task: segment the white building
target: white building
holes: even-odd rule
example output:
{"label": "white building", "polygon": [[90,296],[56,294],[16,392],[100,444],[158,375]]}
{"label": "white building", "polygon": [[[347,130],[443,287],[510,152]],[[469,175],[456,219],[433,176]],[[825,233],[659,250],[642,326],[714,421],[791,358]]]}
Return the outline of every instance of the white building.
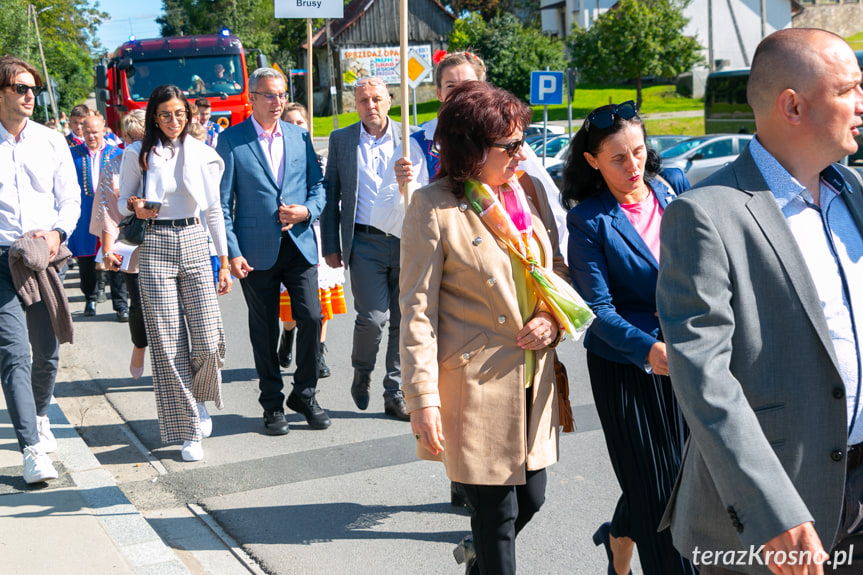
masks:
{"label": "white building", "polygon": [[[744,67],[749,65],[757,45],[762,37],[761,0],[693,0],[683,13],[690,20],[683,34],[696,37],[704,49],[705,62],[710,60],[708,7],[712,5],[712,61],[722,60],[725,67]],[[543,31],[562,37],[569,36],[573,22],[583,28],[588,28],[597,16],[616,5],[617,0],[541,0]],[[766,7],[765,35],[779,29],[792,27],[792,10],[800,10],[796,0],[763,0]]]}

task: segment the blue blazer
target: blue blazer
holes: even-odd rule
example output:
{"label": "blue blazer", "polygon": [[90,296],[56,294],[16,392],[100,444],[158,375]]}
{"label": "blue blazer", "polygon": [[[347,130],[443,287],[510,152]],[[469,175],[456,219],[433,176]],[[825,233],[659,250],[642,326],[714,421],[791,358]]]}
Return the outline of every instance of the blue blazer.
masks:
{"label": "blue blazer", "polygon": [[[659,338],[659,323],[656,313],[656,288],[658,273],[658,262],[608,189],[598,195],[585,200],[570,210],[566,218],[569,233],[568,260],[572,283],[597,316],[584,337],[584,346],[590,351],[608,360],[620,363],[631,363],[643,369],[650,349]],[[663,209],[678,193],[682,193],[689,185],[683,172],[677,169],[669,169],[662,173],[673,189],[654,179],[649,185]]]}
{"label": "blue blazer", "polygon": [[279,122],[285,146],[283,184],[278,187],[267,160],[261,148],[251,118],[227,129],[219,135],[217,151],[224,161],[225,168],[221,183],[221,202],[224,215],[229,258],[243,256],[254,269],[263,270],[273,267],[278,255],[281,239],[281,225],[278,218],[279,204],[303,204],[311,214],[310,222],[295,223],[289,231],[289,236],[309,263],[315,266],[318,262],[317,240],[311,224],[320,216],[325,204],[325,182],[308,131],[293,124]]}

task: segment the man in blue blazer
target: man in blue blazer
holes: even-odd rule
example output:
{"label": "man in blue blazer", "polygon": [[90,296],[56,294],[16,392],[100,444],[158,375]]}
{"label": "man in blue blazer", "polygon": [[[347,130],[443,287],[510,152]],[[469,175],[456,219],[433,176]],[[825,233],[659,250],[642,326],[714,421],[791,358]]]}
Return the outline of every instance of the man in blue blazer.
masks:
{"label": "man in blue blazer", "polygon": [[[311,429],[324,429],[330,426],[330,419],[315,399],[322,315],[318,291],[317,267],[318,251],[312,224],[321,214],[325,201],[324,179],[308,131],[280,120],[286,97],[284,78],[272,68],[259,68],[250,75],[249,84],[253,114],[249,119],[224,131],[219,137],[217,151],[225,162],[221,194],[232,274],[239,278],[249,313],[249,329],[260,390],[259,400],[264,409],[264,426],[269,435],[285,435],[289,430],[284,414],[284,405],[304,415]],[[286,403],[277,355],[279,294],[280,284],[284,284],[291,299],[292,314],[297,323],[297,364],[293,388]]]}

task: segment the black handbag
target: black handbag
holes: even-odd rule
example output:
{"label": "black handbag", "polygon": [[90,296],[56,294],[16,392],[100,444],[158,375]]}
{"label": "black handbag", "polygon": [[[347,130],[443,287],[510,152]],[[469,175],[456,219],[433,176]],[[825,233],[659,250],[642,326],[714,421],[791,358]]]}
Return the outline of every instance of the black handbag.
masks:
{"label": "black handbag", "polygon": [[[138,217],[133,213],[122,220],[118,225],[119,230],[118,241],[130,245],[140,245],[143,243],[148,220],[136,218]],[[143,173],[143,181],[142,190],[146,191],[146,170]]]}

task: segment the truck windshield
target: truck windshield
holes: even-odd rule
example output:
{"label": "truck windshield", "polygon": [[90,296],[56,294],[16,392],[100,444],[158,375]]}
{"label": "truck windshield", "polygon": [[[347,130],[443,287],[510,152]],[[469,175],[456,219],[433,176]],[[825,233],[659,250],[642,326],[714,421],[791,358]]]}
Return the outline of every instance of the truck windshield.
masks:
{"label": "truck windshield", "polygon": [[243,93],[245,86],[241,57],[238,53],[215,56],[191,57],[178,56],[155,59],[134,59],[132,68],[126,75],[128,91],[133,101],[146,101],[155,87],[165,84],[178,85],[189,97],[232,95]]}

